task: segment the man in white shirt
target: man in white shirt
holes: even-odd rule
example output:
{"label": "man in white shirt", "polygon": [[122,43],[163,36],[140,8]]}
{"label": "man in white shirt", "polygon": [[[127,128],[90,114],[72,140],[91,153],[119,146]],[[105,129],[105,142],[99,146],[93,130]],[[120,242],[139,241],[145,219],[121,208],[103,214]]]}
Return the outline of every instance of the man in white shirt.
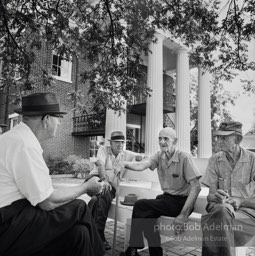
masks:
{"label": "man in white shirt", "polygon": [[22,108],[14,111],[23,115],[23,121],[12,129],[1,136],[0,139],[0,255],[6,256],[31,255],[75,255],[79,256],[90,255],[104,255],[104,250],[102,245],[93,219],[90,213],[85,202],[76,198],[85,193],[90,192],[96,193],[101,191],[101,184],[96,176],[89,181],[77,186],[54,189],[52,183],[49,172],[42,155],[43,151],[41,145],[42,142],[54,137],[59,124],[59,120],[66,112],[60,111],[58,102],[54,93],[37,93],[26,96],[22,98]]}

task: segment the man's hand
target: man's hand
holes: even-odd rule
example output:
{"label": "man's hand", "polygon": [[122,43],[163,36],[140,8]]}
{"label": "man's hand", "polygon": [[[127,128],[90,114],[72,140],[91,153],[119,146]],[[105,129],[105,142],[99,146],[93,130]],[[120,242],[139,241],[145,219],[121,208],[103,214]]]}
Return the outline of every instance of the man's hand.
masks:
{"label": "man's hand", "polygon": [[238,210],[243,202],[244,200],[243,198],[235,197],[230,197],[226,199],[225,202],[226,203],[232,204],[231,205],[235,208],[233,209]]}
{"label": "man's hand", "polygon": [[102,182],[99,182],[99,178],[97,177],[93,177],[90,179],[86,182],[85,182],[87,186],[87,190],[86,193],[90,195],[94,195],[102,192],[102,187],[103,189],[102,184],[103,186]]}
{"label": "man's hand", "polygon": [[184,228],[185,223],[187,223],[188,219],[189,218],[181,214],[179,215],[175,218],[173,225],[174,223],[174,233],[175,235],[179,235],[183,233],[185,231]]}
{"label": "man's hand", "polygon": [[213,201],[217,203],[221,204],[227,201],[226,200],[228,197],[229,199],[229,194],[223,190],[222,189],[218,189],[214,195],[214,197]]}
{"label": "man's hand", "polygon": [[125,164],[122,162],[118,163],[118,164],[114,166],[114,173],[116,176],[123,171],[124,171],[125,168]]}
{"label": "man's hand", "polygon": [[143,158],[145,158],[141,155],[136,155],[135,158],[136,161],[142,161]]}
{"label": "man's hand", "polygon": [[107,192],[107,191],[112,189],[112,188],[108,181],[106,179],[102,181],[102,187],[103,185],[102,192],[103,194]]}

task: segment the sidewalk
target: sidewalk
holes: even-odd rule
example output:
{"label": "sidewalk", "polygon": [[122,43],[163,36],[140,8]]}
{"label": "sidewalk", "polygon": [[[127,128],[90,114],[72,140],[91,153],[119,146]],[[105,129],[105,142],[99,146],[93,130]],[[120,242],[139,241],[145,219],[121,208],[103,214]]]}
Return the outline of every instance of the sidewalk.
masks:
{"label": "sidewalk", "polygon": [[[164,253],[164,256],[201,256],[201,248],[196,247],[192,247],[186,244],[174,241],[170,241],[163,244],[162,245]],[[123,251],[124,241],[124,226],[122,223],[118,222],[117,228],[116,249],[114,255],[115,256],[119,256],[119,254]],[[106,226],[105,235],[108,242],[112,245],[113,239],[114,220],[108,220]],[[149,254],[148,249],[141,251],[138,253],[142,256],[149,256]],[[108,256],[112,256],[112,250],[108,250],[105,255]]]}

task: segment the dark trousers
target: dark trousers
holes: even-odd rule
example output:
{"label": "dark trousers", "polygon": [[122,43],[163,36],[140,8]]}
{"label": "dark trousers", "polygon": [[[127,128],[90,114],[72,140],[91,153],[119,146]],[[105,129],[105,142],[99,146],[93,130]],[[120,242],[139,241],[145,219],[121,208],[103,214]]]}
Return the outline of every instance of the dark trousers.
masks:
{"label": "dark trousers", "polygon": [[100,194],[92,197],[88,205],[92,212],[95,220],[97,229],[101,238],[102,242],[105,242],[106,240],[104,232],[106,223],[108,216],[108,212],[111,205],[112,200],[115,198],[116,191],[112,186],[112,190],[109,190],[103,194]]}
{"label": "dark trousers", "polygon": [[157,217],[164,216],[175,217],[179,215],[186,201],[187,197],[170,195],[170,194],[165,193],[157,196],[156,199],[146,199],[138,200],[135,204],[133,210],[131,226],[131,230],[129,244],[130,247],[134,247],[140,249],[144,247],[143,236],[144,235],[148,242],[150,255],[157,256],[163,255],[162,251],[159,231],[156,227]]}
{"label": "dark trousers", "polygon": [[212,203],[207,206],[207,210],[208,214],[203,215],[201,220],[203,237],[202,248],[202,256],[235,256],[235,246],[240,246],[244,245],[252,238],[255,233],[255,219],[248,216],[240,211],[234,211],[233,207],[229,204],[216,204]]}
{"label": "dark trousers", "polygon": [[95,256],[104,255],[104,250],[93,219],[90,212],[85,202],[81,200],[75,200],[50,211],[44,211],[37,207],[32,206],[27,200],[23,199],[15,202],[9,206],[0,209],[0,256],[55,256],[80,256],[91,255]]}

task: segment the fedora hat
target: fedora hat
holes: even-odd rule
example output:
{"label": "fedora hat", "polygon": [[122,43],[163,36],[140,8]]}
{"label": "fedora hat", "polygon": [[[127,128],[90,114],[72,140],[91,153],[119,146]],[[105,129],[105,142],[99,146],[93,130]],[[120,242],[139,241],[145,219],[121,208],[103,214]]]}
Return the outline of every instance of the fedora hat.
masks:
{"label": "fedora hat", "polygon": [[19,114],[31,116],[44,115],[58,115],[67,114],[66,112],[60,111],[59,103],[55,94],[53,93],[37,93],[33,94],[22,97],[22,108],[16,109],[14,111]]}
{"label": "fedora hat", "polygon": [[232,121],[228,122],[222,122],[219,127],[214,133],[214,136],[225,136],[230,135],[235,133],[241,135],[242,135],[242,123],[235,121]]}
{"label": "fedora hat", "polygon": [[111,133],[111,139],[110,137],[109,141],[124,141],[125,143],[125,140],[126,142],[125,137],[122,131],[115,131]]}
{"label": "fedora hat", "polygon": [[138,199],[137,195],[135,194],[129,194],[124,197],[124,201],[120,201],[120,202],[122,205],[133,206]]}

